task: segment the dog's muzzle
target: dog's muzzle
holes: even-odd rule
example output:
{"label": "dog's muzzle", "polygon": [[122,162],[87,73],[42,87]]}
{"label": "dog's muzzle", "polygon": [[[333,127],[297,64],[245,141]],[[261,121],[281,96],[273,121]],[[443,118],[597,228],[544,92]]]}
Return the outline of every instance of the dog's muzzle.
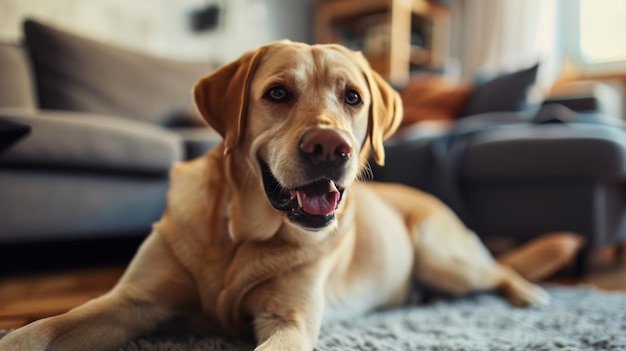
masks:
{"label": "dog's muzzle", "polygon": [[269,201],[276,209],[288,212],[288,219],[308,229],[317,229],[327,226],[335,217],[335,212],[342,198],[344,189],[336,183],[346,174],[347,165],[351,157],[352,148],[349,139],[340,132],[332,129],[318,128],[311,128],[303,134],[298,143],[298,153],[301,166],[306,173],[309,181],[302,185],[294,188],[287,188],[278,181],[267,164],[260,159],[259,162],[262,170],[264,187]]}
{"label": "dog's muzzle", "polygon": [[334,220],[335,216],[335,212],[341,201],[344,192],[343,188],[337,186],[333,180],[326,178],[322,178],[295,188],[291,189],[285,187],[276,179],[268,165],[264,161],[259,160],[260,165],[262,172],[263,183],[267,198],[274,208],[278,210],[287,212],[287,216],[291,221],[309,229],[319,229],[324,227]]}

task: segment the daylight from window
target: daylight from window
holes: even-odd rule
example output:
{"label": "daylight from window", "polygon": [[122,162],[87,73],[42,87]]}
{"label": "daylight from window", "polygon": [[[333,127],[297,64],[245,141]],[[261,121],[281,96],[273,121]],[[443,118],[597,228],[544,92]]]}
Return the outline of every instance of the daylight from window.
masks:
{"label": "daylight from window", "polygon": [[580,53],[584,61],[591,64],[598,63],[606,63],[626,60],[626,39],[624,36],[626,33],[626,0],[580,0],[580,28]]}

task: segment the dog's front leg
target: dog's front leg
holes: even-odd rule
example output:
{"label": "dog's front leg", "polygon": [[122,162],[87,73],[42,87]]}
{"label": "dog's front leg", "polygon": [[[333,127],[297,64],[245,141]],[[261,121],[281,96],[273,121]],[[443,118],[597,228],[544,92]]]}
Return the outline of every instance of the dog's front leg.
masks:
{"label": "dog's front leg", "polygon": [[55,350],[71,351],[76,350],[115,350],[130,340],[152,331],[177,313],[178,308],[183,308],[187,303],[196,301],[195,287],[171,254],[163,239],[156,234],[152,234],[145,242],[121,280],[112,291],[102,296],[61,315],[40,320],[12,332],[0,340],[0,350],[25,350],[32,351]]}
{"label": "dog's front leg", "polygon": [[324,310],[324,297],[321,281],[315,275],[319,275],[319,271],[311,274],[304,272],[292,273],[287,276],[276,278],[271,282],[263,285],[254,290],[247,300],[247,304],[254,317],[254,324],[256,337],[259,345],[254,351],[273,351],[277,350],[292,351],[309,351],[313,350],[318,337]]}
{"label": "dog's front leg", "polygon": [[0,341],[0,350],[27,350],[31,351],[44,350],[114,350],[121,346],[129,340],[137,337],[155,327],[159,320],[157,316],[163,313],[157,309],[139,305],[134,301],[115,293],[110,293],[76,308],[68,313],[40,320],[12,332]]}

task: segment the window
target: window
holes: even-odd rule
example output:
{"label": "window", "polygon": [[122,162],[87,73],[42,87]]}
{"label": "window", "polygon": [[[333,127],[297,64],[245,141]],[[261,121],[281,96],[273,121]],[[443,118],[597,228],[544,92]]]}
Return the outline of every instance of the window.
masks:
{"label": "window", "polygon": [[579,41],[581,58],[584,62],[592,64],[620,61],[626,60],[626,1],[622,0],[580,0],[579,27]]}
{"label": "window", "polygon": [[575,1],[565,0],[563,38],[567,42],[566,52],[584,71],[597,73],[601,72],[606,73],[614,72],[618,70],[626,71],[626,0],[579,0]]}

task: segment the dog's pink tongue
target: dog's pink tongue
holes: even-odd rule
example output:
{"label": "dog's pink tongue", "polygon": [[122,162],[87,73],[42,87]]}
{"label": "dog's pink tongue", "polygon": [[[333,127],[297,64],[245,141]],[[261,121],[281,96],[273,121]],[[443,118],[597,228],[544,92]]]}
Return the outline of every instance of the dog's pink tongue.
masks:
{"label": "dog's pink tongue", "polygon": [[306,213],[313,215],[328,215],[334,212],[337,207],[340,195],[333,183],[329,183],[329,187],[328,191],[322,192],[317,191],[308,193],[302,190],[297,190],[297,195],[299,204]]}

